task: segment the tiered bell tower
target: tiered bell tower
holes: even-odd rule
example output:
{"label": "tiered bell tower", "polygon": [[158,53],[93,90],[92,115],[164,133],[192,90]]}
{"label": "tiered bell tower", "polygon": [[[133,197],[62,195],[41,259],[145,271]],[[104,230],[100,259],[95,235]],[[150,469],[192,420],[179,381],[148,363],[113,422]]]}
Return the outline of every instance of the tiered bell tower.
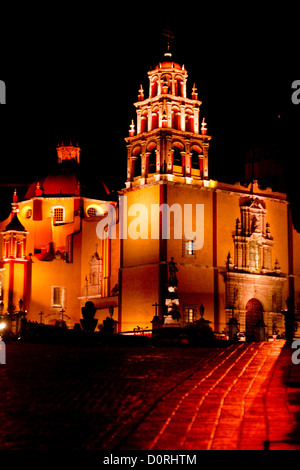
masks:
{"label": "tiered bell tower", "polygon": [[31,262],[30,257],[26,256],[26,250],[27,232],[19,220],[18,215],[18,197],[15,190],[13,198],[11,219],[2,234],[3,242],[3,257],[1,261],[3,268],[6,268],[4,274],[3,285],[4,295],[3,300],[8,313],[12,314],[17,306],[17,303],[21,301],[24,311],[28,307],[30,292],[30,283],[28,282],[31,275]]}
{"label": "tiered bell tower", "polygon": [[208,151],[210,138],[207,134],[207,127],[204,117],[200,126],[199,115],[201,103],[198,99],[197,87],[193,86],[191,98],[187,98],[186,84],[188,75],[184,65],[180,65],[172,60],[172,55],[169,51],[163,55],[165,60],[157,65],[154,70],[148,71],[149,81],[149,97],[145,99],[142,84],[139,90],[138,100],[135,104],[137,115],[136,127],[133,120],[130,126],[129,135],[125,140],[127,144],[127,188],[163,179],[160,175],[169,175],[168,179],[173,181],[177,176],[181,182],[191,183],[191,179],[200,180],[208,180]]}
{"label": "tiered bell tower", "polygon": [[[176,208],[182,216],[187,203],[202,204],[202,191],[198,193],[193,189],[206,187],[211,190],[208,172],[208,150],[211,137],[207,135],[207,126],[204,118],[200,117],[201,102],[198,98],[197,87],[193,86],[191,97],[187,97],[187,72],[184,66],[174,61],[169,49],[164,55],[164,60],[148,72],[149,84],[149,98],[145,97],[143,86],[139,88],[138,101],[134,104],[137,115],[136,122],[132,121],[129,130],[129,136],[125,139],[127,146],[127,175],[126,188],[119,192],[123,197],[120,201],[121,252],[119,322],[123,331],[130,331],[136,328],[150,328],[153,315],[153,304],[158,311],[154,314],[163,322],[165,312],[166,284],[168,280],[168,265],[172,256],[177,263],[184,256],[195,259],[196,234],[181,230],[184,221],[189,220],[188,215],[177,217],[178,232],[173,228]],[[184,268],[180,276],[186,277]]]}

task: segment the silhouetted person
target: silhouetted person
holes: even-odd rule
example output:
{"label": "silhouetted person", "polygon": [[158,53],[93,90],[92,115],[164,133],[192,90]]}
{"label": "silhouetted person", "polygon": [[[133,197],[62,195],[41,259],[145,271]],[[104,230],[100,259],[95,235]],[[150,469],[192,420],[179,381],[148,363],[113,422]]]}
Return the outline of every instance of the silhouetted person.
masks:
{"label": "silhouetted person", "polygon": [[293,302],[289,297],[286,302],[287,306],[287,310],[286,310],[282,312],[284,316],[285,320],[285,335],[286,339],[289,343],[293,341],[294,331],[294,320],[295,322],[294,313]]}

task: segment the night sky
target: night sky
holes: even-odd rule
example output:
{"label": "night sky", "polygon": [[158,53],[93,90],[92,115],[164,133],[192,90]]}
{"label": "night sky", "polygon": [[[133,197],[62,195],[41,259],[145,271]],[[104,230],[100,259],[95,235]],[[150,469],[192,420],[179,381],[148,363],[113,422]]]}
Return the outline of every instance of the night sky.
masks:
{"label": "night sky", "polygon": [[[209,158],[209,174],[211,178],[229,182],[244,181],[244,162],[249,149],[277,144],[280,149],[288,192],[295,202],[298,182],[300,146],[300,105],[294,105],[291,100],[293,81],[299,78],[299,56],[295,38],[298,28],[296,11],[283,11],[282,5],[263,10],[253,4],[226,3],[194,4],[184,3],[184,7],[169,2],[145,5],[123,6],[101,4],[100,10],[95,4],[83,6],[79,4],[63,10],[61,5],[53,3],[49,8],[39,12],[24,5],[25,22],[21,11],[9,35],[1,38],[3,48],[0,65],[0,79],[5,80],[7,89],[7,106],[1,108],[0,154],[1,164],[0,184],[19,185],[31,182],[49,171],[56,161],[56,146],[58,142],[78,142],[82,149],[81,161],[85,171],[89,172],[115,189],[123,188],[126,177],[126,146],[123,138],[127,136],[130,122],[136,115],[133,102],[137,101],[138,89],[142,83],[148,98],[148,70],[162,60],[167,41],[161,32],[166,29],[171,30],[175,38],[172,44],[174,61],[184,64],[189,74],[187,92],[189,98],[194,81],[198,89],[198,97],[203,103],[200,110],[200,119],[205,116],[209,133],[212,137]],[[0,216],[7,215],[7,207],[2,190]],[[18,33],[18,41],[13,41],[14,33]]]}

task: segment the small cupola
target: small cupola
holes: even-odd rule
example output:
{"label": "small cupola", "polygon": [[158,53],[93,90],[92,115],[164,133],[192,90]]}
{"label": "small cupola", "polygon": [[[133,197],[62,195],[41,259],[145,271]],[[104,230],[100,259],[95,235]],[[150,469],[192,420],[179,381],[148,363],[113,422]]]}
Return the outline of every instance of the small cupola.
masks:
{"label": "small cupola", "polygon": [[69,162],[75,162],[79,164],[80,162],[80,152],[81,150],[77,143],[74,147],[71,142],[70,145],[64,145],[63,142],[60,146],[59,143],[56,149],[57,151],[57,161],[58,163]]}

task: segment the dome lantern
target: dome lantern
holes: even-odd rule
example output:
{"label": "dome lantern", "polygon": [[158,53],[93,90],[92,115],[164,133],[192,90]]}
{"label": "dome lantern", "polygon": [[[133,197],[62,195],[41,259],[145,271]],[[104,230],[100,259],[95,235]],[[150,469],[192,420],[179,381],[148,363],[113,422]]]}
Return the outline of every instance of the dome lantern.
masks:
{"label": "dome lantern", "polygon": [[62,145],[58,145],[56,149],[57,151],[57,159],[58,163],[61,163],[65,161],[73,161],[78,163],[79,165],[80,161],[80,152],[81,150],[77,143],[74,147],[70,142],[70,145],[63,145],[63,142]]}

